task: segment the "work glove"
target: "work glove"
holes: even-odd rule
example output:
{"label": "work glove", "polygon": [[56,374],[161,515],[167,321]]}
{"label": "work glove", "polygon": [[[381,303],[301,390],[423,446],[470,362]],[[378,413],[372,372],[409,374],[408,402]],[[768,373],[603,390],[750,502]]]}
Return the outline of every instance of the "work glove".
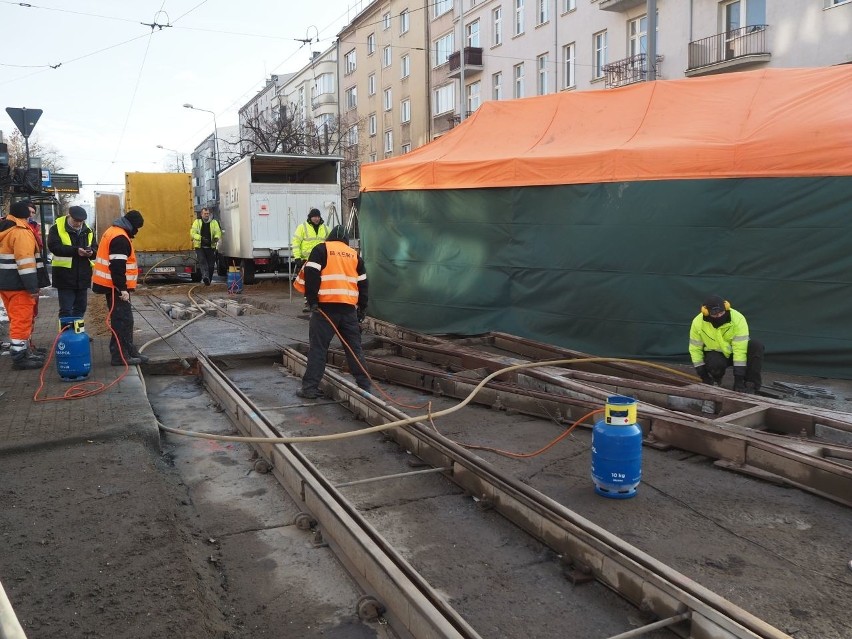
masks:
{"label": "work glove", "polygon": [[746,392],[746,385],[744,376],[735,376],[733,390],[739,392]]}
{"label": "work glove", "polygon": [[361,323],[365,320],[366,316],[366,309],[364,308],[358,308],[357,311],[357,318],[359,323]]}
{"label": "work glove", "polygon": [[702,382],[709,385],[713,385],[713,380],[707,369],[706,365],[702,364],[702,365],[696,367],[696,374],[701,378]]}

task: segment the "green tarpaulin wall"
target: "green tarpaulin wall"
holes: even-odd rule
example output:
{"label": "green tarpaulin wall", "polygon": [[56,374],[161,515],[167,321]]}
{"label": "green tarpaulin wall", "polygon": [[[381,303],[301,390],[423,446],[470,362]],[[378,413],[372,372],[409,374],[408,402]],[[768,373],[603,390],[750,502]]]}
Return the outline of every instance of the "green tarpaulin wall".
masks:
{"label": "green tarpaulin wall", "polygon": [[752,337],[765,342],[767,369],[809,375],[852,379],[852,177],[684,180],[509,188],[363,192],[359,215],[362,249],[370,282],[370,315],[429,334],[473,334],[502,331],[602,356],[687,361],[688,327],[707,294],[721,294],[748,318]]}

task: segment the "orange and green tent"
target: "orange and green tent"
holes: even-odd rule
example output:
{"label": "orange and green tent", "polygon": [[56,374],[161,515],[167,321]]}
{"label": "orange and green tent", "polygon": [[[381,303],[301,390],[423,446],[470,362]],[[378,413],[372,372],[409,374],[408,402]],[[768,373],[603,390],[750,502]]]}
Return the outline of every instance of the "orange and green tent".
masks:
{"label": "orange and green tent", "polygon": [[748,318],[752,336],[766,343],[768,368],[815,375],[852,377],[852,249],[852,64],[828,68],[764,70],[640,84],[612,90],[561,93],[520,100],[484,103],[473,115],[449,133],[407,155],[363,166],[359,223],[371,287],[370,312],[376,316],[423,332],[469,334],[504,331],[601,355],[666,359],[686,358],[688,325],[707,294],[721,294]]}

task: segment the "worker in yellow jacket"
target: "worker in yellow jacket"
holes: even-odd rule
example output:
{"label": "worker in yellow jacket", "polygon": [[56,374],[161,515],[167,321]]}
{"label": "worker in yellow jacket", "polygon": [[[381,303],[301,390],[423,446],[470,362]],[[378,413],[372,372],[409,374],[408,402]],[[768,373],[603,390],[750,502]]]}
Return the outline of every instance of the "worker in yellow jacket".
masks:
{"label": "worker in yellow jacket", "polygon": [[711,295],[705,301],[696,317],[692,321],[689,338],[689,353],[697,374],[705,384],[720,385],[728,366],[733,366],[734,374],[733,390],[741,392],[756,393],[762,384],[761,373],[764,347],[762,343],[750,338],[748,323],[744,315],[731,307],[728,301],[717,295]]}
{"label": "worker in yellow jacket", "polygon": [[194,220],[190,230],[190,234],[204,285],[209,285],[212,279],[216,260],[215,252],[223,234],[218,221],[212,218],[209,209],[205,207],[201,209],[199,218]]}
{"label": "worker in yellow jacket", "polygon": [[[316,208],[311,208],[305,221],[296,228],[291,244],[292,248],[293,267],[292,274],[294,278],[307,260],[313,248],[325,241],[329,234],[329,230],[322,219],[321,212]],[[302,312],[309,312],[309,307],[306,299]]]}

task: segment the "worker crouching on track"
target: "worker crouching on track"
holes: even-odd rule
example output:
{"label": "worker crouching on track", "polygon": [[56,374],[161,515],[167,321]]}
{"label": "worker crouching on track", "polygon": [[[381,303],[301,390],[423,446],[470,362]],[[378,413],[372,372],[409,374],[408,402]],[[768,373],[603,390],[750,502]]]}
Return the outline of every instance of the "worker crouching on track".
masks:
{"label": "worker crouching on track", "polygon": [[344,349],[350,371],[361,389],[371,393],[371,382],[365,371],[366,367],[362,349],[359,322],[365,316],[368,300],[368,285],[365,267],[362,259],[355,250],[348,246],[348,236],[343,226],[338,225],[331,230],[325,242],[314,247],[294,283],[296,290],[304,293],[311,312],[309,323],[309,353],[301,389],[295,393],[301,398],[314,399],[320,396],[319,384],[325,371],[327,351],[336,330],[344,343]]}
{"label": "worker crouching on track", "polygon": [[755,393],[760,389],[762,381],[761,374],[764,349],[763,343],[750,339],[748,324],[744,315],[731,307],[730,303],[719,296],[711,295],[704,303],[699,314],[692,321],[689,339],[689,353],[697,374],[705,384],[720,385],[728,366],[734,366],[734,383],[733,390],[740,392]]}
{"label": "worker crouching on track", "polygon": [[133,333],[134,325],[129,292],[135,290],[138,278],[138,264],[131,240],[144,223],[143,215],[138,210],[131,210],[115,221],[103,234],[98,248],[93,275],[93,291],[105,295],[110,325],[114,334],[110,338],[111,365],[116,366],[145,363],[148,359],[137,350],[133,342]]}

